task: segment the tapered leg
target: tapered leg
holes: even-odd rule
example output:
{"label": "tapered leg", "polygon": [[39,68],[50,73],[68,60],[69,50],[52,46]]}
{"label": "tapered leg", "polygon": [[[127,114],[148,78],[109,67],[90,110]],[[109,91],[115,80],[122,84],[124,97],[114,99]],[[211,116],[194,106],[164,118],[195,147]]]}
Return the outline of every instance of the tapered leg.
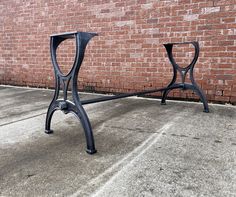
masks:
{"label": "tapered leg", "polygon": [[173,68],[173,76],[172,80],[167,87],[168,88],[169,88],[171,89],[168,89],[164,90],[163,94],[162,95],[161,105],[166,105],[166,99],[169,93],[172,89],[170,88],[173,84],[175,84],[177,77],[177,72],[175,68]]}
{"label": "tapered leg", "polygon": [[[161,105],[166,105],[166,99],[168,95],[171,90],[170,88],[169,90],[165,90],[163,93],[161,101]],[[168,87],[170,87],[169,85]]]}
{"label": "tapered leg", "polygon": [[87,147],[86,152],[90,154],[93,154],[97,152],[97,149],[96,151],[95,146],[93,134],[90,122],[88,117],[84,109],[81,104],[81,106],[78,106],[79,114],[80,117],[79,117],[84,130],[86,139]]}
{"label": "tapered leg", "polygon": [[73,113],[80,121],[83,127],[84,133],[85,133],[86,143],[87,145],[86,152],[90,154],[93,154],[97,152],[95,148],[95,146],[93,134],[91,125],[88,117],[83,107],[79,101],[80,100],[76,100],[75,104],[68,102],[67,103],[67,109],[65,109],[69,112],[73,112]]}
{"label": "tapered leg", "polygon": [[51,121],[53,114],[54,113],[56,109],[55,108],[54,102],[51,102],[51,103],[48,109],[46,117],[45,128],[45,133],[49,134],[53,133],[53,130],[51,130]]}
{"label": "tapered leg", "polygon": [[203,92],[199,87],[195,85],[194,87],[194,91],[195,91],[197,95],[198,93],[198,97],[199,96],[201,101],[202,101],[204,108],[204,112],[209,113],[209,109],[207,100],[205,94]]}

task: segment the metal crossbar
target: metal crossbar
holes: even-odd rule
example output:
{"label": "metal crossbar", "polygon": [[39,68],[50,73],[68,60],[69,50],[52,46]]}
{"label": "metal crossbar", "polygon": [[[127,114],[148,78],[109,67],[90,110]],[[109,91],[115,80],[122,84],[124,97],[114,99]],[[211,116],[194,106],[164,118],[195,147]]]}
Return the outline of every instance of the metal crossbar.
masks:
{"label": "metal crossbar", "polygon": [[[45,128],[45,132],[48,134],[53,133],[53,130],[51,130],[51,121],[53,114],[56,110],[60,110],[66,113],[72,112],[74,114],[79,118],[82,124],[85,134],[87,146],[87,153],[92,154],[96,153],[96,151],[93,134],[90,122],[86,112],[82,106],[88,104],[101,102],[133,96],[138,96],[152,93],[157,92],[163,92],[161,104],[166,104],[166,99],[169,92],[174,89],[180,88],[184,90],[186,89],[190,89],[197,93],[203,103],[204,107],[204,112],[209,112],[207,100],[203,92],[197,85],[195,81],[193,76],[193,72],[194,66],[198,58],[199,52],[199,46],[197,42],[178,43],[174,43],[164,44],[167,51],[168,57],[173,67],[173,79],[167,87],[156,89],[142,91],[138,92],[121,94],[112,96],[108,96],[87,100],[81,101],[78,92],[78,87],[77,83],[78,79],[78,74],[83,60],[86,47],[88,43],[93,37],[98,35],[96,33],[78,32],[70,32],[66,33],[60,34],[55,34],[51,36],[50,41],[50,48],[52,63],[54,68],[55,80],[55,90],[53,98],[48,108],[46,119]],[[76,39],[76,54],[74,63],[70,71],[67,75],[63,75],[61,71],[57,62],[56,56],[56,52],[58,47],[65,39]],[[172,49],[174,44],[192,44],[195,48],[195,56],[190,65],[184,68],[179,67],[176,63],[173,57],[172,53]],[[67,96],[70,82],[71,82],[72,97],[72,101],[68,100]],[[181,75],[182,79],[182,83],[176,83],[177,73],[178,71]],[[186,75],[189,70],[190,72],[190,76],[191,84],[185,82]],[[62,86],[63,92],[63,99],[59,99],[59,93]]]}

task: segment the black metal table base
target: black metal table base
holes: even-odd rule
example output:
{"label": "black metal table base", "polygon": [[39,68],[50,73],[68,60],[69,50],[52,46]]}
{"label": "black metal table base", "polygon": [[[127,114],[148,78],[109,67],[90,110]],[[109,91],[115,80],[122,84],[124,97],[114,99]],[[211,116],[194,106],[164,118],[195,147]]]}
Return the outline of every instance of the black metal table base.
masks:
{"label": "black metal table base", "polygon": [[[89,100],[81,101],[78,92],[78,87],[77,83],[78,77],[78,73],[81,66],[83,60],[86,47],[88,43],[91,38],[97,35],[96,33],[78,32],[70,32],[68,33],[52,35],[50,41],[50,48],[52,63],[54,68],[55,78],[55,89],[54,96],[48,108],[46,117],[45,132],[48,134],[54,133],[51,129],[51,121],[53,114],[56,110],[60,110],[66,113],[72,113],[76,115],[80,120],[84,130],[86,139],[87,147],[87,153],[92,154],[96,153],[96,152],[93,134],[90,122],[86,112],[83,107],[83,105],[100,102],[123,98],[137,95],[142,95],[157,92],[163,91],[163,95],[161,103],[165,104],[166,99],[169,92],[173,89],[181,88],[184,89],[191,89],[195,91],[200,97],[200,98],[203,103],[205,112],[209,112],[207,101],[205,96],[201,89],[197,85],[193,77],[193,69],[198,57],[199,51],[199,46],[197,42],[191,42],[195,48],[195,56],[192,62],[188,67],[184,68],[179,67],[175,62],[173,58],[172,51],[173,45],[178,43],[165,44],[169,59],[173,66],[174,72],[173,78],[170,84],[166,87],[158,89],[148,90],[140,92],[130,93],[93,99]],[[70,71],[67,75],[63,75],[61,71],[57,62],[56,56],[56,52],[58,47],[64,40],[75,38],[76,42],[76,54],[74,63]],[[182,79],[182,83],[176,83],[177,71],[181,72]],[[72,101],[68,100],[67,94],[69,87],[71,81]],[[190,69],[190,77],[192,84],[185,83],[185,79],[186,75]],[[61,87],[63,91],[63,98],[59,98],[59,94]]]}
{"label": "black metal table base", "polygon": [[[162,97],[161,104],[166,104],[166,99],[169,92],[173,89],[181,88],[184,90],[185,90],[189,89],[194,91],[200,98],[204,106],[204,112],[209,112],[208,102],[204,93],[199,87],[195,81],[193,76],[194,66],[196,64],[199,54],[199,46],[198,42],[185,42],[183,43],[174,43],[164,44],[165,47],[168,55],[168,57],[173,67],[173,76],[172,80],[168,86],[166,86],[170,89],[166,89],[164,92]],[[191,44],[193,45],[195,50],[195,54],[193,59],[191,63],[186,67],[183,67],[185,68],[179,66],[174,59],[172,52],[173,46],[179,44]],[[191,84],[187,83],[185,83],[186,76],[189,71],[190,73],[190,78]],[[181,77],[182,82],[180,83],[176,83],[177,76],[177,72],[179,72]]]}

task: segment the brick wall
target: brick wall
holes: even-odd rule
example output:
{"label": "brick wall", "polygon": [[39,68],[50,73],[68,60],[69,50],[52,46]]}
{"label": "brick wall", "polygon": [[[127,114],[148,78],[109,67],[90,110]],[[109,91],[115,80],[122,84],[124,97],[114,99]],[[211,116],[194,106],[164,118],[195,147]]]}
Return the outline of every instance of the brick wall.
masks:
{"label": "brick wall", "polygon": [[[195,77],[197,82],[204,90],[211,101],[236,103],[236,0],[101,0],[58,0],[50,1],[44,0],[38,1],[34,0],[18,0],[12,1],[0,0],[0,84],[6,84],[41,87],[54,87],[53,73],[49,51],[49,38],[50,34],[77,30],[81,31],[98,32],[99,36],[92,39],[88,46],[81,70],[79,84],[80,89],[90,89],[107,92],[126,92],[140,90],[167,85],[172,77],[172,68],[167,58],[165,50],[162,44],[170,42],[199,41],[201,49],[199,59],[195,67]],[[74,57],[74,42],[65,40],[58,52],[59,62],[65,73],[69,69]],[[176,58],[179,65],[187,65],[193,55],[193,49],[188,46],[184,48],[174,48]],[[170,97],[178,97],[190,99],[197,98],[191,91],[182,92],[178,90],[170,93]]]}

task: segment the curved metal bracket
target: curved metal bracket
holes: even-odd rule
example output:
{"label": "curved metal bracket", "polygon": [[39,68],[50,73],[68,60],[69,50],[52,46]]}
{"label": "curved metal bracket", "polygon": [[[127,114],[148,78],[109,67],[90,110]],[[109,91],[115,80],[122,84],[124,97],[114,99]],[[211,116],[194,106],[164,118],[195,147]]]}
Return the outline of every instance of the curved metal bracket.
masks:
{"label": "curved metal bracket", "polygon": [[[175,43],[170,43],[164,45],[167,51],[168,57],[173,67],[173,76],[172,80],[167,87],[151,90],[141,91],[143,92],[129,93],[108,97],[98,98],[89,100],[81,101],[78,94],[78,87],[77,83],[78,77],[78,73],[81,66],[83,60],[86,47],[88,43],[91,38],[97,35],[96,33],[76,32],[69,32],[71,33],[57,34],[51,36],[50,44],[50,48],[52,63],[54,68],[55,80],[55,90],[53,98],[48,108],[46,119],[45,130],[46,133],[52,133],[54,132],[50,129],[51,125],[51,121],[53,114],[56,110],[60,110],[66,113],[72,113],[76,115],[80,120],[84,129],[87,145],[87,153],[92,154],[96,152],[93,134],[90,122],[88,117],[82,105],[87,104],[106,101],[116,99],[123,98],[136,95],[142,95],[156,92],[163,91],[163,94],[161,103],[165,104],[166,98],[168,94],[172,89],[176,89],[180,88],[184,89],[190,89],[199,95],[201,100],[203,103],[205,112],[209,112],[208,104],[205,96],[202,90],[199,88],[194,79],[193,72],[194,66],[198,58],[199,54],[199,46],[197,42]],[[57,62],[56,52],[58,47],[65,39],[76,39],[76,54],[73,66],[68,74],[64,75],[61,71]],[[174,44],[192,44],[195,48],[195,54],[193,59],[191,63],[185,68],[181,68],[175,61],[173,57],[172,50]],[[67,94],[70,82],[72,82],[72,101],[67,100]],[[191,84],[185,83],[186,74],[190,71],[190,76]],[[177,72],[179,72],[182,79],[182,83],[176,83]],[[63,99],[58,99],[61,85],[63,92]]]}
{"label": "curved metal bracket", "polygon": [[[82,105],[78,94],[77,83],[78,73],[80,68],[83,61],[85,50],[88,43],[91,38],[97,35],[96,33],[78,32],[68,32],[70,33],[56,34],[51,36],[50,41],[50,48],[52,63],[54,68],[55,80],[56,81],[55,85],[55,89],[54,96],[48,108],[46,119],[45,130],[46,133],[52,133],[54,132],[50,129],[51,125],[51,121],[53,114],[56,110],[60,110],[66,113],[72,112],[74,114],[79,118],[83,126],[85,134],[87,145],[87,152],[90,154],[96,153],[95,144],[90,122],[86,113]],[[56,52],[58,47],[64,40],[69,39],[73,39],[73,37],[76,41],[76,54],[73,66],[68,74],[64,75],[63,74],[60,69],[57,60]],[[70,82],[72,80],[72,96],[73,100],[69,101],[67,98],[67,94]],[[63,92],[63,99],[58,99],[60,88],[62,84]]]}
{"label": "curved metal bracket", "polygon": [[[195,82],[193,73],[194,69],[194,67],[198,59],[199,53],[199,46],[198,42],[185,42],[181,43],[172,43],[164,44],[164,46],[166,49],[169,60],[173,67],[173,77],[171,81],[167,87],[170,88],[163,92],[161,103],[162,104],[166,104],[166,99],[168,94],[172,89],[176,89],[176,85],[184,90],[188,89],[192,89],[193,91],[199,95],[200,99],[203,103],[204,107],[204,112],[209,112],[208,102],[204,93],[199,87],[196,82]],[[174,45],[178,45],[181,44],[191,44],[194,46],[195,52],[194,57],[190,64],[186,67],[180,67],[176,62],[173,56],[172,50]],[[191,84],[189,84],[185,83],[186,76],[189,71],[190,71],[190,76]],[[177,76],[177,72],[179,72],[181,77],[181,84],[177,84],[176,82]]]}

